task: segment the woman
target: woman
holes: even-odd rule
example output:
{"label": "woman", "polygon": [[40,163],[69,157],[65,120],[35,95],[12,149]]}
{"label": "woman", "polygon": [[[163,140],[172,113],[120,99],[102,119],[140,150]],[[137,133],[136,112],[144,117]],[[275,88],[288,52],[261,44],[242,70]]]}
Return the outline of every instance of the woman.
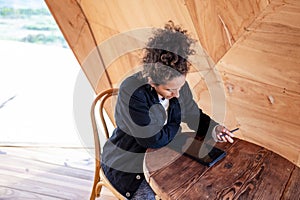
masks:
{"label": "woman", "polygon": [[144,154],[148,148],[159,148],[168,145],[181,130],[180,126],[181,122],[185,122],[189,127],[195,131],[197,136],[203,136],[207,135],[217,141],[233,142],[234,135],[228,131],[225,127],[219,125],[199,109],[192,97],[192,93],[186,80],[186,76],[189,69],[188,56],[195,52],[190,47],[195,41],[188,36],[187,31],[169,21],[164,28],[156,30],[146,46],[143,61],[143,70],[125,79],[121,84],[118,97],[115,114],[115,118],[117,126],[109,140],[105,143],[103,151],[101,164],[105,174],[115,188],[128,199],[155,199],[155,194],[145,180],[143,173],[143,162]]}

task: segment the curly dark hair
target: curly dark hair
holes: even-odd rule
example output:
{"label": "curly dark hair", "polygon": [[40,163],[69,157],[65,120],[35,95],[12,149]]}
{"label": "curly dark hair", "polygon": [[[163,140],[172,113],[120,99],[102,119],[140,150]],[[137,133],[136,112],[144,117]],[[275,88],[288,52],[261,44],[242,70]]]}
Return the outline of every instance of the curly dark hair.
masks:
{"label": "curly dark hair", "polygon": [[169,20],[165,25],[164,29],[155,29],[152,36],[149,40],[144,49],[145,53],[143,58],[143,62],[144,68],[143,73],[144,77],[151,77],[154,83],[158,85],[163,84],[172,79],[181,75],[186,75],[189,69],[190,64],[187,60],[188,56],[194,54],[195,52],[191,47],[196,41],[190,37],[185,29],[178,25],[174,25],[173,21]]}

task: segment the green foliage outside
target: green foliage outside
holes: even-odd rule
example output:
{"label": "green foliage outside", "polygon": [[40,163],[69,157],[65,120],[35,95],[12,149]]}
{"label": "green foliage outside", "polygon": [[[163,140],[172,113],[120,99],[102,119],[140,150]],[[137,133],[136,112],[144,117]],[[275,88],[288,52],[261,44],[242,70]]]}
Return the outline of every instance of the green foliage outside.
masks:
{"label": "green foliage outside", "polygon": [[11,40],[25,42],[52,45],[56,45],[64,47],[68,47],[66,42],[61,32],[51,14],[46,8],[33,9],[27,8],[22,9],[22,8],[17,9],[8,7],[2,7],[0,10],[0,39],[5,40]]}
{"label": "green foliage outside", "polygon": [[19,18],[25,18],[34,15],[51,15],[48,10],[44,8],[38,9],[18,9],[3,7],[4,8],[0,8],[0,16],[2,17]]}

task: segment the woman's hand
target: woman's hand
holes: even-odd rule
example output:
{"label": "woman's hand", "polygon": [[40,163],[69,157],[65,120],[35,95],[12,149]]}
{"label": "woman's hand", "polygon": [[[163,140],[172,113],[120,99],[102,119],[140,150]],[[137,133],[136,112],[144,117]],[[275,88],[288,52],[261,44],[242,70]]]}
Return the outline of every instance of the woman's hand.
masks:
{"label": "woman's hand", "polygon": [[215,128],[216,134],[216,136],[219,141],[221,141],[233,143],[234,142],[233,138],[236,136],[232,133],[225,127],[221,125],[217,125],[216,130]]}

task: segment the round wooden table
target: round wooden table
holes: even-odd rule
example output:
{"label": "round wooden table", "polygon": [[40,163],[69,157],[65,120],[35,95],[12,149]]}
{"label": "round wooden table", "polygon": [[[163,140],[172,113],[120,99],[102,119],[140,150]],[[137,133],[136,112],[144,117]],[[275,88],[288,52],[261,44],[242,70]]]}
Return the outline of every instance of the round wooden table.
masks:
{"label": "round wooden table", "polygon": [[300,200],[300,169],[292,163],[277,154],[262,147],[242,140],[236,139],[233,144],[227,143],[217,143],[216,146],[226,151],[226,157],[210,168],[202,165],[188,157],[177,152],[167,147],[159,149],[148,149],[144,161],[144,171],[146,179],[157,195],[162,199],[178,199],[182,200],[209,199],[250,199],[275,200],[279,199],[296,200]]}

